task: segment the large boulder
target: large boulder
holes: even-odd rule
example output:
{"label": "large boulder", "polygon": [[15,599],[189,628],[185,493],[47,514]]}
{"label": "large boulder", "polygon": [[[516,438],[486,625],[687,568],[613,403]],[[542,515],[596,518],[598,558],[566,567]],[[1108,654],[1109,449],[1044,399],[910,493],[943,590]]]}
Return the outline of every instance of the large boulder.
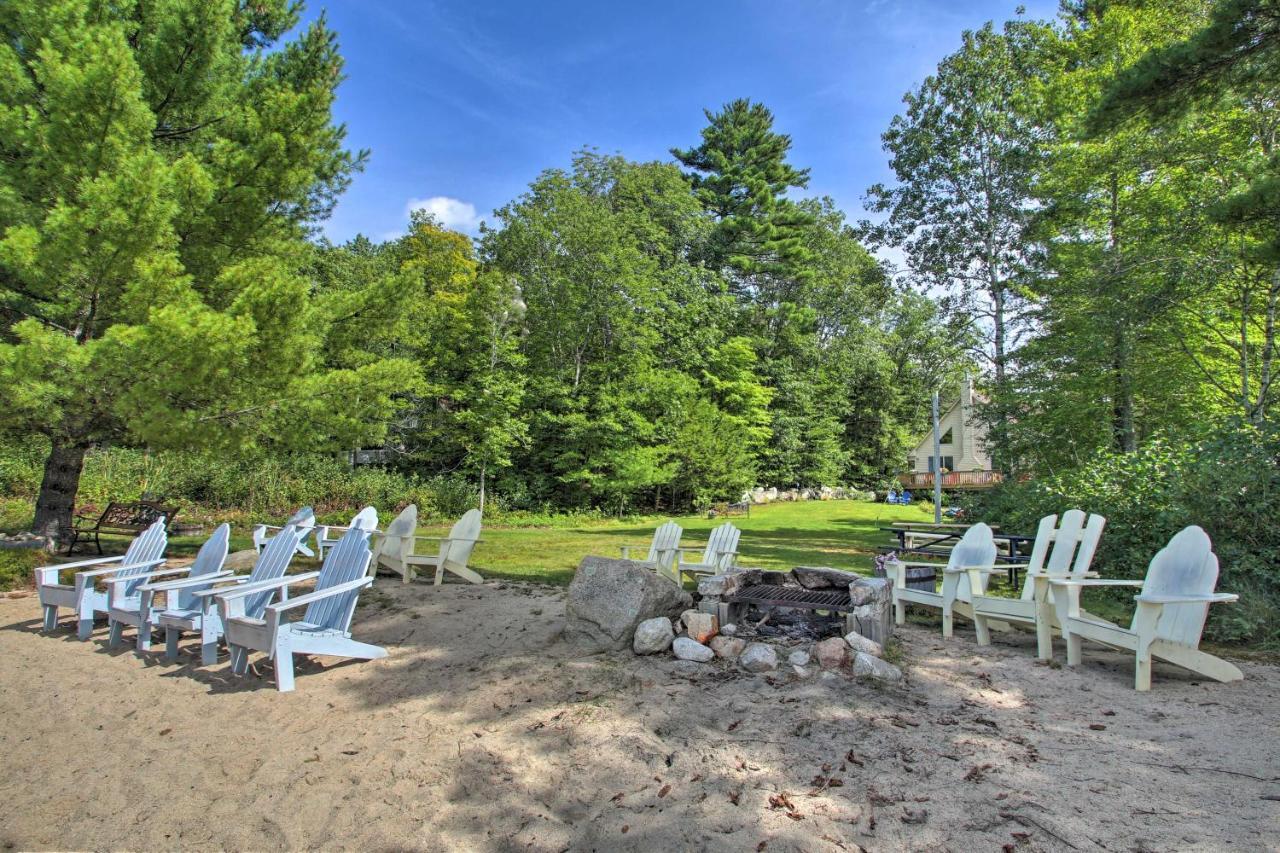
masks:
{"label": "large boulder", "polygon": [[878,658],[883,656],[883,648],[880,644],[861,635],[856,632],[849,632],[844,638],[854,652],[858,652],[865,653]]}
{"label": "large boulder", "polygon": [[850,647],[842,637],[832,637],[816,643],[813,648],[813,656],[823,669],[837,669],[845,665],[851,656]]}
{"label": "large boulder", "polygon": [[681,612],[693,606],[691,596],[668,580],[660,577],[649,567],[635,561],[589,556],[581,561],[568,592],[564,638],[588,652],[617,651],[631,647],[636,629],[641,622],[660,616],[678,618]]}
{"label": "large boulder", "polygon": [[228,554],[223,564],[222,569],[237,572],[246,572],[251,570],[256,564],[258,553],[255,549],[249,548]]}
{"label": "large boulder", "polygon": [[718,635],[710,639],[710,646],[717,656],[730,661],[735,661],[747,645],[746,641],[733,637]]}

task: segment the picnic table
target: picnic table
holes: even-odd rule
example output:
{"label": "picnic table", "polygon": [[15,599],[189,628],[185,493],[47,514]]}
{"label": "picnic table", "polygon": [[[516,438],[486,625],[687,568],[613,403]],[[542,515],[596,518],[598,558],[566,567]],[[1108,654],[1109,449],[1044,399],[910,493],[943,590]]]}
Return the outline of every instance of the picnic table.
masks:
{"label": "picnic table", "polygon": [[[959,542],[970,525],[948,524],[904,524],[879,528],[895,535],[899,545],[880,548],[881,553],[897,553],[918,556],[944,558],[948,556],[952,547]],[[1002,565],[1008,568],[1009,583],[1015,588],[1018,584],[1018,570],[1029,562],[1030,544],[1035,542],[1035,536],[995,532],[993,538],[1001,552]]]}

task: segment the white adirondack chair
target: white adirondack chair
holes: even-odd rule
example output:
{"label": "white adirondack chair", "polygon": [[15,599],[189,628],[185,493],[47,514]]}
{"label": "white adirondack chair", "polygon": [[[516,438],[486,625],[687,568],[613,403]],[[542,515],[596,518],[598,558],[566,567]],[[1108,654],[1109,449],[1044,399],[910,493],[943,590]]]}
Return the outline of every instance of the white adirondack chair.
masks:
{"label": "white adirondack chair", "polygon": [[[139,652],[149,650],[153,628],[158,626],[158,616],[165,608],[154,607],[155,591],[150,585],[154,577],[173,574],[184,574],[190,579],[201,579],[211,585],[215,579],[228,576],[232,572],[222,570],[228,551],[230,525],[225,523],[218,527],[202,546],[191,566],[158,572],[150,572],[142,576],[108,577],[108,617],[110,628],[108,645],[115,648],[121,642],[124,626],[134,626],[138,631],[136,645]],[[192,597],[189,587],[177,591],[179,596]]]}
{"label": "white adirondack chair", "polygon": [[[683,532],[681,527],[674,521],[669,521],[657,528],[645,558],[637,561],[650,566],[659,574],[680,585],[681,580],[673,565],[680,545],[680,540]],[[621,547],[622,559],[632,559],[630,555],[633,546],[625,545]]]}
{"label": "white adirondack chair", "polygon": [[[986,571],[994,566],[997,552],[991,528],[983,522],[969,528],[961,539],[950,552],[948,561],[944,568],[941,590],[922,590],[908,587],[905,568],[909,566],[939,567],[938,563],[893,560],[885,563],[886,573],[891,581],[896,624],[902,625],[905,620],[905,604],[910,603],[941,609],[942,615],[942,632],[944,637],[952,637],[955,613],[972,619],[971,599],[974,592],[984,594],[991,575]],[[971,581],[970,568],[979,570]]]}
{"label": "white adirondack chair", "polygon": [[[435,569],[434,584],[441,585],[446,571],[453,573],[473,584],[483,584],[483,577],[467,566],[476,544],[480,541],[482,515],[478,509],[469,510],[455,523],[447,537],[418,536],[412,532],[416,529],[417,517],[416,507],[410,504],[388,528],[378,544],[379,564],[400,572],[405,583],[412,582],[418,569]],[[429,555],[414,553],[415,542],[419,540],[439,542],[438,553]]]}
{"label": "white adirondack chair", "polygon": [[[162,516],[131,542],[124,556],[97,558],[35,568],[35,579],[40,602],[43,608],[43,629],[50,632],[56,627],[58,607],[69,607],[77,614],[77,635],[80,640],[86,640],[91,636],[95,613],[106,613],[108,605],[106,592],[98,591],[95,587],[96,578],[112,575],[121,578],[135,577],[142,581],[163,562],[163,553],[167,544],[166,521]],[[59,583],[60,572],[75,570],[74,584]]]}
{"label": "white adirondack chair", "polygon": [[[257,524],[252,531],[252,539],[255,550],[261,552],[266,543],[273,534],[282,530],[289,525],[293,525],[307,528],[308,532],[315,524],[313,507],[303,506],[282,525]],[[308,557],[314,557],[315,553],[307,546],[304,539],[298,543],[296,551]]]}
{"label": "white adirondack chair", "polygon": [[731,568],[738,554],[737,548],[741,532],[732,523],[725,523],[715,528],[711,533],[699,560],[685,562],[685,554],[697,549],[676,548],[676,570],[679,581],[683,582],[684,575],[688,574],[692,576],[721,574]]}
{"label": "white adirondack chair", "polygon": [[[371,530],[376,527],[377,519],[377,511],[372,507],[365,507],[352,520],[347,526],[321,525],[316,527],[314,536],[316,545],[316,558],[323,560],[325,549],[335,546],[343,534],[352,527],[361,527],[361,529]],[[372,517],[372,524],[368,523]]]}
{"label": "white adirondack chair", "polygon": [[[217,642],[224,632],[214,596],[223,591],[256,589],[262,584],[274,581],[284,574],[297,550],[298,543],[311,532],[310,517],[306,517],[300,525],[289,524],[267,540],[249,575],[223,575],[216,578],[198,578],[146,584],[142,589],[143,593],[165,592],[167,606],[157,615],[155,624],[165,629],[166,645],[166,659],[171,662],[177,659],[179,641],[183,633],[199,633],[201,638],[201,660],[203,665],[213,665],[217,658]],[[259,614],[270,598],[266,594],[250,601],[248,612]]]}
{"label": "white adirondack chair", "polygon": [[[266,605],[262,619],[249,616],[245,611],[246,596],[233,593],[219,597],[219,607],[232,657],[232,670],[240,676],[247,671],[249,651],[262,651],[274,660],[276,682],[279,692],[294,690],[293,654],[305,654],[370,659],[386,657],[386,649],[352,640],[350,626],[360,591],[374,581],[368,572],[373,557],[368,543],[372,529],[353,525],[328,553],[316,580],[314,591],[292,599],[287,598],[288,586],[317,573],[281,578],[277,584],[282,600]],[[286,623],[281,617],[286,611],[306,606],[301,620]]]}
{"label": "white adirondack chair", "polygon": [[[1197,526],[1190,526],[1177,533],[1151,561],[1144,581],[1097,579],[1051,580],[1055,610],[1067,648],[1069,666],[1080,664],[1083,638],[1135,654],[1135,690],[1150,690],[1153,658],[1167,661],[1223,683],[1244,678],[1238,667],[1198,649],[1210,603],[1238,601],[1238,595],[1214,592],[1220,567],[1207,533]],[[1080,590],[1090,587],[1123,585],[1142,587],[1130,627],[1125,628],[1080,611]]]}
{"label": "white adirondack chair", "polygon": [[[1107,520],[1102,516],[1073,509],[1062,514],[1060,525],[1058,515],[1048,515],[1041,520],[1028,562],[1020,599],[973,594],[971,604],[978,645],[989,645],[993,619],[1007,626],[1018,624],[1035,626],[1037,634],[1037,657],[1045,661],[1052,657],[1052,633],[1057,627],[1049,581],[1097,576],[1089,570]],[[976,576],[983,570],[973,569],[970,573],[970,589],[983,589]],[[1003,568],[991,568],[988,572],[1004,572]]]}

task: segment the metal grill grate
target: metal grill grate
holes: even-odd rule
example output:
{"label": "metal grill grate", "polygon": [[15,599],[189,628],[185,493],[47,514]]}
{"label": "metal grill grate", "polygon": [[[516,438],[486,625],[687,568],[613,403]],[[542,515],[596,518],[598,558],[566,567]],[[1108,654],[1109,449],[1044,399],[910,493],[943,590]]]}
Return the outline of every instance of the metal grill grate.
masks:
{"label": "metal grill grate", "polygon": [[848,590],[812,590],[804,588],[765,584],[758,584],[741,588],[735,594],[725,597],[726,601],[734,603],[751,604],[758,606],[776,606],[819,610],[848,611],[852,609],[850,596]]}

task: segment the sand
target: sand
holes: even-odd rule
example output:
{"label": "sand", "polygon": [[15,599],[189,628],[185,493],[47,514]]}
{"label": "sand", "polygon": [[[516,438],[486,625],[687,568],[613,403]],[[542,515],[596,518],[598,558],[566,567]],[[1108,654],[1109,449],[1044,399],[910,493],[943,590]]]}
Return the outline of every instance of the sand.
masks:
{"label": "sand", "polygon": [[907,683],[886,689],[845,680],[771,681],[717,665],[681,665],[669,658],[583,657],[560,640],[564,591],[510,583],[435,588],[381,577],[356,614],[355,636],[388,646],[390,658],[376,662],[299,661],[296,693],[277,694],[265,660],[247,678],[232,677],[225,663],[201,668],[190,644],[178,665],[105,648],[105,627],[86,644],[75,641],[68,617],[55,635],[41,635],[35,597],[0,600],[0,841],[6,848],[560,850],[1280,850],[1280,668],[1244,662],[1245,682],[1218,686],[1159,665],[1151,694],[1132,691],[1132,662],[1092,647],[1079,670],[1036,665],[1030,635],[1000,636],[995,647],[979,650],[964,626],[945,644],[934,630],[909,625],[899,633]]}

